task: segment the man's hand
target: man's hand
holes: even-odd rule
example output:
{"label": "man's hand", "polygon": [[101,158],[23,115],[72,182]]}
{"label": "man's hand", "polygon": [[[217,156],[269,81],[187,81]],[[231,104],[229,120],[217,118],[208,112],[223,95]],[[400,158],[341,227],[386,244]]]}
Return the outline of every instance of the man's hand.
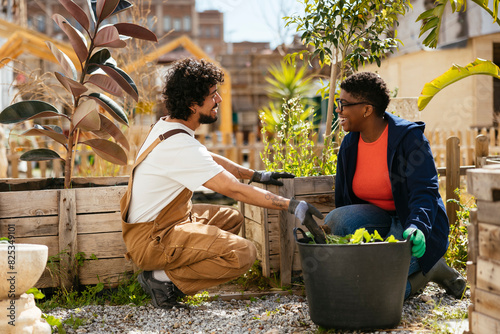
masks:
{"label": "man's hand", "polygon": [[255,182],[265,184],[270,184],[279,186],[283,186],[283,183],[280,181],[276,179],[280,178],[293,178],[296,176],[292,174],[284,172],[267,172],[255,171],[252,176],[248,184]]}
{"label": "man's hand", "polygon": [[309,231],[313,234],[315,242],[318,244],[326,244],[326,240],[324,232],[318,225],[314,219],[313,215],[323,220],[323,214],[316,208],[312,205],[304,201],[298,201],[294,199],[291,199],[289,204],[288,211],[296,216],[302,224],[306,226]]}
{"label": "man's hand", "polygon": [[405,239],[411,234],[410,240],[413,242],[412,251],[412,256],[419,258],[423,256],[425,252],[426,248],[426,244],[425,237],[423,233],[423,232],[418,229],[411,227],[409,228],[408,228],[403,232],[403,236]]}

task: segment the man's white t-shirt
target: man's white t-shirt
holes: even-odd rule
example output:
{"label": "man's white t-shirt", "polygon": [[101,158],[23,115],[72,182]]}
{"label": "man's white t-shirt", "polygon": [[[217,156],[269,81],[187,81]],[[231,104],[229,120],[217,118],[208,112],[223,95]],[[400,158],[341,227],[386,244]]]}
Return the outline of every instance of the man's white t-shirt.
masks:
{"label": "man's white t-shirt", "polygon": [[170,130],[177,129],[186,130],[190,135],[179,133],[168,138],[156,146],[136,169],[134,173],[132,193],[128,217],[128,223],[138,223],[152,221],[157,217],[161,210],[177,197],[186,187],[193,192],[216,175],[224,170],[222,166],[216,163],[206,148],[194,138],[194,131],[180,123],[161,120],[155,124],[138,155],[148,148],[158,136]]}

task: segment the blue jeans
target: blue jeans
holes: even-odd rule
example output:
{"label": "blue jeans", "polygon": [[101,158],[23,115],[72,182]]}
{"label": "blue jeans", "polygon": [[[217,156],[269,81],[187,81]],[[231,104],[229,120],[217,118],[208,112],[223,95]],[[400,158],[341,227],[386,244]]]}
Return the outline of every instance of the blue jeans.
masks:
{"label": "blue jeans", "polygon": [[[358,228],[365,228],[368,232],[373,233],[376,229],[383,238],[393,235],[396,239],[403,240],[403,228],[398,216],[394,213],[389,212],[371,204],[355,204],[334,209],[325,217],[325,222],[331,229],[332,234],[343,236],[354,233]],[[412,256],[411,258],[408,276],[416,272],[421,270],[416,258]],[[407,281],[405,293],[405,299],[408,298],[411,292],[411,286],[409,281]]]}

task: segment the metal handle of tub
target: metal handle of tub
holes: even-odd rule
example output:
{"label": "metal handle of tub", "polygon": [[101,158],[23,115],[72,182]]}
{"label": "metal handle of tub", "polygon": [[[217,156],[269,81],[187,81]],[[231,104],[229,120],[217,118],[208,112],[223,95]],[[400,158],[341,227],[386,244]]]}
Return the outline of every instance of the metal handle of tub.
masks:
{"label": "metal handle of tub", "polygon": [[308,243],[312,241],[313,241],[313,239],[306,235],[306,233],[299,227],[295,227],[293,230],[293,234],[296,241],[297,243],[298,241],[297,231],[298,233],[299,231],[302,235],[305,242]]}

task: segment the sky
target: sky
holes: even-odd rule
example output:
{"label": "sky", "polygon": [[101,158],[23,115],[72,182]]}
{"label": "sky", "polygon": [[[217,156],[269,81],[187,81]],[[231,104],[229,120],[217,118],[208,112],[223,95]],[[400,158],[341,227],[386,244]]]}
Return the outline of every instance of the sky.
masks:
{"label": "sky", "polygon": [[196,7],[198,11],[202,11],[212,9],[216,9],[224,13],[224,30],[226,42],[239,42],[243,41],[262,42],[271,42],[271,47],[275,47],[283,42],[290,43],[295,32],[295,28],[284,29],[285,22],[281,17],[301,12],[303,5],[296,0],[196,0]]}

